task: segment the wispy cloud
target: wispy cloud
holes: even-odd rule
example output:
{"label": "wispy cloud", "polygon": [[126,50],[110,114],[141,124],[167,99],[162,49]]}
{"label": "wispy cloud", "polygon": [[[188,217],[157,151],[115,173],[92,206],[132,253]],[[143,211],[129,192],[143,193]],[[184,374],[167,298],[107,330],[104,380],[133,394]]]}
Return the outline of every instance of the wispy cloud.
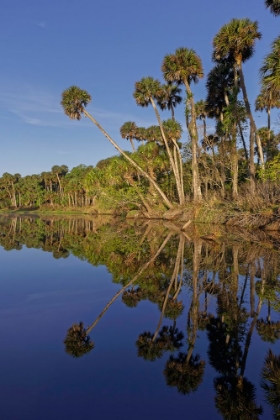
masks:
{"label": "wispy cloud", "polygon": [[36,25],[41,28],[44,29],[47,27],[46,23],[43,21],[39,22],[36,22]]}
{"label": "wispy cloud", "polygon": [[[60,92],[51,92],[46,89],[29,85],[19,85],[12,83],[0,85],[1,94],[0,97],[0,117],[7,118],[16,116],[18,121],[29,125],[47,127],[73,127],[79,123],[70,120],[64,114],[60,104]],[[152,112],[150,118],[145,119],[129,113],[122,113],[95,107],[90,104],[88,109],[105,128],[110,133],[118,132],[121,125],[127,121],[136,121],[138,126],[147,126],[157,123]],[[86,119],[82,123],[83,127],[92,127],[92,123]]]}

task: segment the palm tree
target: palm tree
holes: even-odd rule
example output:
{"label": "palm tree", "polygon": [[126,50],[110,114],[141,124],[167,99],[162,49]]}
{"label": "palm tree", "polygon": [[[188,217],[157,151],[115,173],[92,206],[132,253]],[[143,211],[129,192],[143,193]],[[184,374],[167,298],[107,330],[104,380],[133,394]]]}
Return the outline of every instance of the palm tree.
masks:
{"label": "palm tree", "polygon": [[[180,175],[177,169],[175,160],[170,149],[167,137],[165,133],[163,125],[155,102],[161,97],[162,87],[159,81],[150,77],[146,77],[135,83],[135,90],[133,95],[135,99],[137,104],[143,107],[147,107],[151,104],[155,112],[160,129],[165,148],[169,159],[172,170],[174,174],[177,190],[180,205],[183,205],[185,201],[183,185],[182,184]],[[177,158],[181,159],[181,155]]]}
{"label": "palm tree", "polygon": [[175,84],[169,83],[167,84],[162,86],[162,90],[160,92],[160,96],[157,102],[161,109],[164,110],[166,109],[171,110],[172,119],[174,120],[175,119],[174,108],[179,104],[182,102],[182,98],[180,95],[182,90]]}
{"label": "palm tree", "polygon": [[273,15],[278,16],[280,15],[280,0],[265,0],[265,5],[270,11]]}
{"label": "palm tree", "polygon": [[162,68],[164,79],[168,82],[175,82],[179,84],[184,84],[187,94],[187,100],[186,107],[190,102],[191,112],[191,119],[188,125],[189,132],[192,144],[192,175],[193,187],[194,201],[201,201],[202,197],[197,160],[197,144],[198,138],[197,133],[195,104],[193,94],[190,87],[191,82],[197,83],[199,79],[203,77],[203,70],[202,63],[200,58],[193,49],[179,48],[172,54],[166,55],[163,61]]}
{"label": "palm tree", "polygon": [[120,133],[122,138],[124,139],[128,139],[130,141],[132,148],[133,152],[135,152],[135,147],[133,141],[134,138],[137,131],[137,127],[135,123],[130,121],[125,123],[124,123],[120,129]]}
{"label": "palm tree", "polygon": [[163,200],[166,206],[170,209],[174,207],[167,197],[155,181],[144,171],[136,163],[131,157],[126,154],[108,134],[95,119],[87,112],[85,108],[91,100],[91,96],[86,91],[79,88],[80,87],[72,86],[71,87],[63,91],[61,104],[63,108],[66,115],[71,119],[75,119],[80,120],[82,115],[83,114],[91,120],[100,130],[104,135],[110,142],[119,152],[126,159],[147,179],[153,184],[155,188],[159,193]]}
{"label": "palm tree", "polygon": [[270,53],[264,58],[263,64],[260,70],[261,77],[261,81],[262,85],[273,100],[279,99],[280,85],[280,35],[272,42],[272,49]]}
{"label": "palm tree", "polygon": [[271,109],[274,108],[280,108],[280,93],[277,98],[272,96],[272,92],[264,88],[262,88],[261,92],[256,99],[255,104],[255,111],[265,111],[267,114],[267,128],[270,133],[271,127]]}
{"label": "palm tree", "polygon": [[268,403],[272,406],[273,410],[274,417],[276,420],[280,420],[280,356],[273,355],[273,351],[269,350],[267,355],[265,361],[262,371],[262,378],[261,385],[265,392],[266,399]]}
{"label": "palm tree", "polygon": [[[247,114],[253,131],[255,135],[262,167],[264,166],[264,159],[260,139],[257,132],[257,128],[252,114],[246,88],[242,65],[242,63],[251,58],[254,52],[254,47],[256,39],[261,39],[261,34],[258,30],[258,24],[255,20],[254,22],[246,18],[247,19],[233,19],[227,24],[223,26],[214,38],[213,43],[214,51],[213,56],[215,60],[219,62],[220,60],[229,59],[234,61],[234,71],[236,95],[238,91],[238,76],[239,74],[240,84],[242,91]],[[254,157],[250,156],[250,160]],[[253,136],[250,137],[253,141]]]}

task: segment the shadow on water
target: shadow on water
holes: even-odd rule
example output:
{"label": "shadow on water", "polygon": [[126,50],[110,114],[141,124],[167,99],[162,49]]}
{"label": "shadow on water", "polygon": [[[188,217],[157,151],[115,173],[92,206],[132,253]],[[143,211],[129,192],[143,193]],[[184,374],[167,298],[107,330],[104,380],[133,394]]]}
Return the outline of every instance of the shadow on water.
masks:
{"label": "shadow on water", "polygon": [[[280,249],[278,235],[254,231],[211,231],[211,227],[191,227],[187,233],[183,232],[175,225],[168,223],[143,222],[134,225],[107,219],[60,218],[0,217],[0,244],[5,250],[20,249],[24,246],[52,253],[54,258],[66,258],[71,254],[96,266],[105,265],[120,288],[88,328],[81,322],[75,322],[68,330],[64,343],[66,353],[75,358],[89,354],[96,347],[90,335],[94,336],[94,329],[108,310],[120,296],[124,305],[132,309],[141,302],[148,301],[159,308],[159,318],[154,330],[140,333],[136,342],[137,356],[148,362],[155,362],[165,355],[163,377],[167,385],[182,394],[194,394],[203,383],[207,364],[211,367],[214,374],[212,381],[215,394],[214,401],[217,412],[225,419],[260,419],[264,409],[263,404],[256,399],[257,389],[262,390],[266,403],[270,405],[275,419],[280,419],[280,359],[275,346],[280,337]],[[249,379],[251,373],[246,371],[248,359],[254,356],[254,332],[258,334],[258,339],[272,346],[263,356],[263,367],[259,375],[259,382],[254,384]],[[207,337],[207,350],[203,359],[196,351],[202,333]],[[185,317],[184,327],[181,331],[177,326],[179,317]],[[188,294],[188,308],[183,304]]]}

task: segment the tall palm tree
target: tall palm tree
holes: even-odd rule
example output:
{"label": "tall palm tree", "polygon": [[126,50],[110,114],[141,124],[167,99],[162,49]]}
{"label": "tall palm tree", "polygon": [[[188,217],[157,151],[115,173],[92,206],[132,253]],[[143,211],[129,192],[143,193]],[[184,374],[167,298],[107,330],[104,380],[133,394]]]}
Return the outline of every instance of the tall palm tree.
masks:
{"label": "tall palm tree", "polygon": [[280,15],[280,0],[265,0],[265,5],[270,11],[273,15],[278,16]]}
{"label": "tall palm tree", "polygon": [[134,138],[137,131],[137,127],[135,123],[130,121],[123,124],[120,129],[121,138],[129,140],[131,144],[133,152],[135,152],[135,147],[133,141]]}
{"label": "tall palm tree", "polygon": [[126,159],[139,171],[142,175],[152,183],[162,198],[166,206],[170,209],[174,207],[162,190],[154,180],[140,167],[136,164],[134,160],[123,151],[118,145],[108,134],[96,120],[92,115],[87,112],[85,108],[91,100],[91,97],[87,91],[83,90],[76,86],[71,86],[71,87],[63,91],[61,104],[63,108],[66,115],[71,119],[80,120],[83,114],[91,120],[99,129],[103,134],[109,141],[119,152]]}
{"label": "tall palm tree", "polygon": [[[252,113],[247,93],[243,71],[242,63],[251,58],[254,52],[254,47],[256,39],[261,39],[261,34],[258,30],[258,23],[245,18],[246,19],[233,19],[227,24],[223,26],[214,38],[213,43],[214,51],[213,56],[216,61],[219,61],[227,58],[234,61],[235,85],[237,95],[238,83],[238,74],[240,81],[240,86],[242,90],[246,110],[253,131],[255,135],[259,153],[261,164],[264,167],[264,161],[262,148],[256,125]],[[253,136],[250,137],[253,141]]]}
{"label": "tall palm tree", "polygon": [[188,125],[188,128],[192,145],[192,172],[193,189],[194,201],[201,201],[202,197],[197,160],[197,146],[198,138],[197,134],[196,117],[195,104],[193,94],[190,86],[192,82],[197,83],[199,79],[203,77],[203,70],[202,63],[200,58],[193,49],[183,48],[179,48],[172,54],[166,55],[163,61],[162,68],[164,79],[168,82],[175,82],[179,84],[184,84],[187,94],[187,100],[186,107],[190,103],[191,111],[191,119]]}
{"label": "tall palm tree", "polygon": [[183,185],[182,184],[180,175],[177,170],[175,161],[170,148],[158,110],[156,106],[156,101],[161,97],[162,87],[159,81],[151,77],[146,77],[135,83],[135,90],[133,95],[135,99],[137,104],[143,107],[147,107],[151,104],[155,112],[158,123],[160,128],[161,134],[164,144],[170,163],[175,179],[179,201],[180,205],[183,205],[185,201]]}
{"label": "tall palm tree", "polygon": [[174,108],[179,104],[182,102],[182,98],[180,95],[182,91],[177,85],[170,82],[170,83],[167,84],[162,86],[162,91],[160,92],[160,96],[158,100],[158,104],[162,110],[166,109],[171,110],[172,119],[174,120],[175,119]]}

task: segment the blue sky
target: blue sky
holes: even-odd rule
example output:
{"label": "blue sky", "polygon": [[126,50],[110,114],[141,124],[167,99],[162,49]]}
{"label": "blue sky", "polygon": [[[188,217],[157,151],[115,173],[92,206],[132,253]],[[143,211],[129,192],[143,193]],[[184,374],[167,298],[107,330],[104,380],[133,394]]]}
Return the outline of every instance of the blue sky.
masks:
{"label": "blue sky", "polygon": [[[50,170],[53,165],[67,164],[70,169],[80,164],[94,165],[100,160],[115,154],[115,150],[90,121],[83,119],[79,122],[69,120],[63,113],[60,103],[62,91],[74,84],[88,91],[93,97],[88,109],[123,149],[131,150],[128,142],[120,137],[119,128],[126,121],[135,121],[138,126],[148,126],[156,123],[152,108],[144,109],[137,107],[132,96],[135,82],[148,75],[161,79],[161,64],[164,56],[179,47],[193,48],[202,59],[206,76],[213,65],[211,61],[212,40],[222,25],[231,19],[247,17],[259,21],[259,28],[263,35],[262,40],[257,42],[255,56],[243,66],[251,103],[259,93],[259,78],[258,71],[263,58],[269,51],[271,43],[280,33],[280,19],[271,15],[264,5],[264,0],[202,0],[198,1],[176,0],[172,2],[164,0],[104,0],[100,1],[86,0],[79,2],[71,0],[1,0],[0,29],[1,62],[0,73],[0,110],[1,132],[0,175],[5,172],[27,174],[39,173]],[[205,77],[193,89],[195,100],[205,99]],[[256,113],[257,126],[265,125],[265,115]],[[177,109],[176,118],[183,123],[184,113],[182,106]],[[272,121],[277,117],[274,111]],[[163,112],[163,119],[169,115]],[[213,123],[209,120],[209,130]]]}

